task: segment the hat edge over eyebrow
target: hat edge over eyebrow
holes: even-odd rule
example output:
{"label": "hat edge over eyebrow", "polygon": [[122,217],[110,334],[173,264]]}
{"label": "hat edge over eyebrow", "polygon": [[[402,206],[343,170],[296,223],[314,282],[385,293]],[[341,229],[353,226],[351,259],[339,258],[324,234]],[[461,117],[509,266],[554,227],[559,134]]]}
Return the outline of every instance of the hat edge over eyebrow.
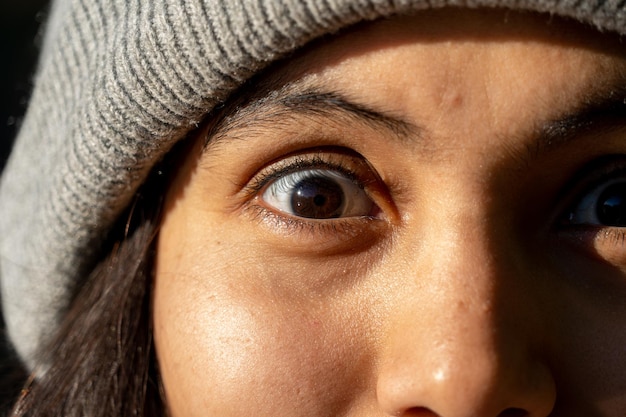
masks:
{"label": "hat edge over eyebrow", "polygon": [[412,11],[445,7],[497,7],[544,12],[573,18],[606,31],[626,32],[626,14],[621,1],[443,0],[215,0],[156,0],[148,2],[117,0],[60,0],[53,3],[30,105],[0,184],[0,272],[3,309],[9,335],[24,362],[32,368],[37,347],[56,327],[71,298],[76,281],[92,264],[103,239],[158,160],[200,123],[204,116],[249,78],[264,67],[314,39],[362,21]]}

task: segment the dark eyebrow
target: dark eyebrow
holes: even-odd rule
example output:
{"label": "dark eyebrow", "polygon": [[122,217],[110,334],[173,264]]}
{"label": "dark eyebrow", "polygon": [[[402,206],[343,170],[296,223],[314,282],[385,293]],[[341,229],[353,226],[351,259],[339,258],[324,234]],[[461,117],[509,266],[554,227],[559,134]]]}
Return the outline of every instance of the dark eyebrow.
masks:
{"label": "dark eyebrow", "polygon": [[400,118],[381,111],[374,110],[362,104],[350,101],[339,94],[335,92],[320,92],[312,91],[307,93],[286,96],[280,103],[296,113],[300,112],[305,115],[317,114],[321,116],[326,116],[331,114],[340,113],[346,116],[355,118],[361,121],[369,124],[375,129],[379,129],[388,130],[398,136],[406,138],[417,133],[421,129],[411,123]]}
{"label": "dark eyebrow", "polygon": [[301,118],[327,120],[335,124],[347,121],[355,121],[385,134],[390,134],[403,141],[420,136],[422,129],[414,124],[388,112],[373,109],[365,105],[349,99],[335,91],[321,91],[314,89],[310,89],[302,91],[277,91],[239,107],[231,114],[226,116],[223,120],[208,136],[207,149],[213,147],[226,138],[240,137],[237,132],[244,129],[248,132],[253,132],[262,129],[275,129]]}
{"label": "dark eyebrow", "polygon": [[[259,131],[277,129],[301,118],[310,118],[329,121],[336,124],[348,120],[358,122],[385,134],[390,134],[404,142],[414,142],[425,137],[426,129],[389,112],[377,110],[348,98],[336,91],[316,89],[284,88],[253,99],[231,111],[210,132],[207,138],[206,150],[214,147],[226,139],[238,139],[247,138]],[[578,105],[564,114],[539,124],[530,134],[534,138],[525,149],[522,159],[528,163],[541,154],[546,153],[583,138],[587,137],[586,133],[596,132],[600,133],[623,127],[626,123],[626,84],[623,80],[607,89],[590,88],[591,93],[583,94]]]}
{"label": "dark eyebrow", "polygon": [[579,105],[565,114],[541,124],[535,131],[533,145],[528,150],[528,159],[534,159],[540,154],[552,151],[572,142],[585,137],[588,133],[609,131],[626,126],[626,84],[620,84],[609,90],[585,96]]}

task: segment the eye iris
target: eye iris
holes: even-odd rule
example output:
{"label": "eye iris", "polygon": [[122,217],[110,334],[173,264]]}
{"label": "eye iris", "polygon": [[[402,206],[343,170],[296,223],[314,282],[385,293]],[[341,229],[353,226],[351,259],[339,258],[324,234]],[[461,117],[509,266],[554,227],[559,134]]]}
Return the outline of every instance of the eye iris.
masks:
{"label": "eye iris", "polygon": [[344,194],[340,185],[329,179],[321,177],[313,177],[302,180],[294,187],[294,191],[291,198],[291,204],[294,214],[305,218],[326,219],[339,217],[342,213],[342,209],[344,205]]}
{"label": "eye iris", "polygon": [[599,201],[597,208],[597,214],[599,221],[603,224],[613,226],[626,226],[626,183],[617,183],[609,186],[600,194]]}

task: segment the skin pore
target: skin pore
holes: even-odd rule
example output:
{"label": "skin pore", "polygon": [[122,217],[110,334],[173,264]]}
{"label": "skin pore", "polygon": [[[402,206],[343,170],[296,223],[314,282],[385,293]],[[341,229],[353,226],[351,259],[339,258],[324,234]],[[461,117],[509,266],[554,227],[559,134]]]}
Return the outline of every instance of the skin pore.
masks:
{"label": "skin pore", "polygon": [[[542,16],[501,11],[442,10],[365,25],[309,48],[269,76],[277,87],[231,115],[205,144],[205,129],[172,183],[158,241],[154,289],[155,344],[170,415],[175,416],[429,416],[454,417],[623,416],[626,412],[626,302],[625,220],[610,205],[626,199],[626,151],[623,90],[625,62],[616,39],[573,24]],[[315,198],[298,197],[295,190],[319,192]]]}

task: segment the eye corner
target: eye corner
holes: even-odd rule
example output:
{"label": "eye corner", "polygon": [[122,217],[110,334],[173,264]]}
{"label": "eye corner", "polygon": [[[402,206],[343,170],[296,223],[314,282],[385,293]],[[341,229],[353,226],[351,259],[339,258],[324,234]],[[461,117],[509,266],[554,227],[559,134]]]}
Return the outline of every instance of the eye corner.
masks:
{"label": "eye corner", "polygon": [[593,161],[581,169],[575,176],[571,184],[567,186],[564,195],[572,195],[567,200],[566,206],[559,218],[558,227],[571,227],[578,228],[585,225],[599,227],[626,227],[626,155],[607,155]]}

